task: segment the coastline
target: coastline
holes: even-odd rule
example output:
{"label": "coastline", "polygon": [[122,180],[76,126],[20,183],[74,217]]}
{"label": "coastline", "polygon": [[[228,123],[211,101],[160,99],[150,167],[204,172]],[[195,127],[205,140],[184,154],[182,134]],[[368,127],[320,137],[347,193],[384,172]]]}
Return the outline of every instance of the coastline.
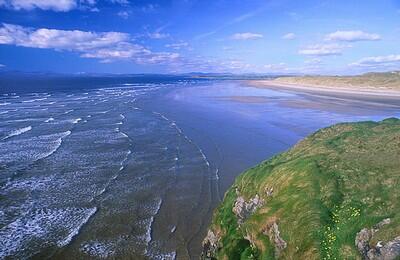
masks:
{"label": "coastline", "polygon": [[248,86],[258,88],[264,88],[276,90],[283,90],[290,91],[303,92],[315,94],[341,94],[355,96],[373,96],[383,98],[400,98],[400,90],[396,90],[387,88],[367,87],[347,86],[321,85],[310,84],[294,83],[286,83],[280,82],[276,80],[247,80],[246,82]]}

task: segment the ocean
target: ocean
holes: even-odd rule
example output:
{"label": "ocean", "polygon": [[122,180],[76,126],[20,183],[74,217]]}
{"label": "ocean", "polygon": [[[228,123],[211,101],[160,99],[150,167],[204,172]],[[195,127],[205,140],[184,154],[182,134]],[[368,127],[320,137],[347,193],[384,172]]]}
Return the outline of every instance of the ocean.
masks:
{"label": "ocean", "polygon": [[15,85],[3,80],[0,98],[0,259],[9,258],[22,259],[31,258],[80,259],[84,258],[165,259],[197,259],[201,252],[201,243],[214,210],[223,197],[225,191],[241,172],[274,155],[287,149],[304,137],[321,127],[344,121],[378,120],[391,116],[400,116],[398,101],[354,99],[354,97],[330,96],[251,88],[243,81],[193,79],[185,77],[151,78],[90,78],[78,79],[42,77],[37,81],[22,80]]}

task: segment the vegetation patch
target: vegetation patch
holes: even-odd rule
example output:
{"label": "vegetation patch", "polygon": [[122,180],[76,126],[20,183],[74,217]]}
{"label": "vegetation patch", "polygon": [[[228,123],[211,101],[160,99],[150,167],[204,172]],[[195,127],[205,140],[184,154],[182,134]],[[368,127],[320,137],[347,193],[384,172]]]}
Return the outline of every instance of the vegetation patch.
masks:
{"label": "vegetation patch", "polygon": [[[400,120],[393,118],[377,122],[365,122],[340,124],[320,130],[306,138],[286,152],[276,156],[247,171],[237,178],[233,186],[227,191],[223,202],[215,211],[210,230],[218,234],[218,239],[214,241],[214,252],[204,252],[204,258],[233,259],[359,259],[368,253],[378,255],[392,252],[400,233],[400,166]],[[245,218],[239,213],[248,207],[249,211],[245,212]]]}

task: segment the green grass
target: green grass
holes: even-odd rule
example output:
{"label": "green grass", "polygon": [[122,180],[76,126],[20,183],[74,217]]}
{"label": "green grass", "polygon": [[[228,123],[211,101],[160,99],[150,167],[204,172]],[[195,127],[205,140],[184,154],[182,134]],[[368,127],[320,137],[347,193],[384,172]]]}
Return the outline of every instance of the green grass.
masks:
{"label": "green grass", "polygon": [[[288,151],[260,164],[239,176],[232,187],[227,191],[223,202],[215,211],[211,228],[221,234],[220,248],[216,255],[217,259],[275,259],[273,243],[261,232],[269,222],[274,221],[278,223],[281,236],[287,243],[287,248],[283,250],[280,257],[284,259],[360,259],[354,244],[356,233],[365,227],[369,228],[385,218],[390,217],[393,222],[381,229],[376,235],[375,240],[389,240],[400,234],[400,170],[400,119],[388,119],[381,122],[368,122],[340,124],[320,130],[308,137]],[[237,225],[237,219],[231,210],[237,197],[235,189],[247,200],[258,194],[266,202],[241,225]],[[274,196],[268,197],[265,192],[265,188],[274,188]],[[244,238],[250,234],[255,244],[255,248]]]}

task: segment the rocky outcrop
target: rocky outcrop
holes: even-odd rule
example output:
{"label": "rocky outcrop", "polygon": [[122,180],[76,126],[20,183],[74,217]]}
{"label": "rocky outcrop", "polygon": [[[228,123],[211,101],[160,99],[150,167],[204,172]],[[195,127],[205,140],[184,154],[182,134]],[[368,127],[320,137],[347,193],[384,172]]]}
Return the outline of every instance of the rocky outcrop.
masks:
{"label": "rocky outcrop", "polygon": [[386,242],[380,241],[375,245],[371,245],[371,242],[375,233],[385,225],[390,224],[390,219],[385,219],[380,222],[371,229],[364,228],[356,234],[355,244],[358,250],[362,256],[364,260],[394,260],[400,258],[400,236],[396,237],[394,240]]}
{"label": "rocky outcrop", "polygon": [[278,225],[276,221],[274,221],[272,222],[267,224],[266,228],[264,229],[263,233],[269,237],[270,242],[274,245],[275,249],[275,257],[278,258],[283,250],[287,247],[287,245],[286,241],[284,241],[280,235],[280,233]]}
{"label": "rocky outcrop", "polygon": [[266,186],[265,191],[267,197],[272,197],[272,196],[274,192],[274,191],[273,187],[267,187]]}
{"label": "rocky outcrop", "polygon": [[382,242],[381,241],[377,243],[377,245],[369,250],[365,259],[374,260],[392,260],[399,259],[400,255],[400,236],[398,237],[397,237],[393,240],[386,243]]}
{"label": "rocky outcrop", "polygon": [[244,198],[245,197],[239,196],[241,195],[238,196],[232,209],[233,213],[237,216],[239,225],[241,224],[253,213],[263,204],[263,200],[259,198],[261,197],[257,194],[252,198],[246,202]]}
{"label": "rocky outcrop", "polygon": [[218,234],[215,234],[212,230],[208,230],[208,231],[207,235],[203,241],[203,250],[202,254],[201,259],[214,259],[218,249],[218,246],[220,238]]}
{"label": "rocky outcrop", "polygon": [[256,244],[255,242],[256,240],[254,236],[251,232],[249,232],[246,230],[244,238],[245,240],[246,238],[247,242],[248,240],[252,248],[256,248]]}
{"label": "rocky outcrop", "polygon": [[365,228],[356,234],[355,244],[358,250],[362,256],[366,257],[370,248],[369,244],[373,234],[372,235],[372,230],[370,230],[366,228]]}

